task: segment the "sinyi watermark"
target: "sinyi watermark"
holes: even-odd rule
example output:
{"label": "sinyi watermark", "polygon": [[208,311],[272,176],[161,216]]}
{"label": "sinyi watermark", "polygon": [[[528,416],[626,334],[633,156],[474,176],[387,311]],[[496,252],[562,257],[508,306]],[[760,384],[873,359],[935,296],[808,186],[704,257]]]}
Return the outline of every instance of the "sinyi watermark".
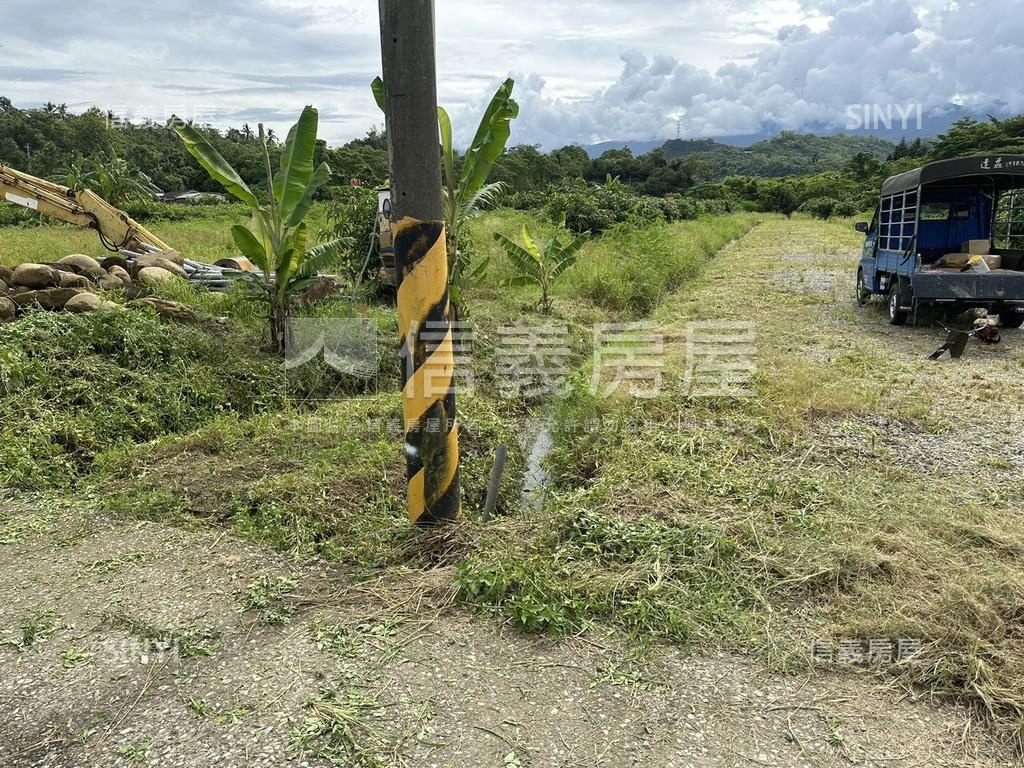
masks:
{"label": "sinyi watermark", "polygon": [[173,662],[179,662],[182,657],[182,644],[177,637],[169,636],[109,638],[102,641],[100,653],[120,665],[138,664],[143,665],[161,665]]}
{"label": "sinyi watermark", "polygon": [[846,117],[847,115],[846,129],[851,131],[862,130],[876,130],[897,128],[903,130],[923,130],[923,107],[922,103],[890,104],[875,103],[871,104],[847,104]]}

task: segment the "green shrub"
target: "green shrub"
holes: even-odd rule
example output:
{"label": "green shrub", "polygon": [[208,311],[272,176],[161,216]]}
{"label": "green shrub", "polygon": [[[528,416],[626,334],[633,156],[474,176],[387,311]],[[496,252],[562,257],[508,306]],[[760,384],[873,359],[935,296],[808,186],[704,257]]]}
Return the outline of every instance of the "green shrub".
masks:
{"label": "green shrub", "polygon": [[338,268],[340,273],[354,280],[358,278],[369,252],[370,260],[366,277],[375,278],[380,259],[376,218],[379,206],[378,194],[375,189],[366,187],[335,188],[328,216],[328,221],[333,230],[333,237],[351,240],[352,245],[339,255]]}
{"label": "green shrub", "polygon": [[645,226],[649,224],[671,221],[666,214],[663,199],[645,196],[637,198],[629,209],[624,221],[633,226]]}
{"label": "green shrub", "polygon": [[37,214],[29,210],[16,205],[4,203],[0,205],[0,227],[15,226],[29,226],[41,221],[41,217]]}
{"label": "green shrub", "polygon": [[697,199],[695,202],[698,215],[719,216],[727,215],[733,211],[733,205],[731,200],[719,198],[720,199]]}
{"label": "green shrub", "polygon": [[639,196],[627,186],[619,184],[608,184],[602,187],[591,185],[581,179],[565,180],[551,186],[548,191],[545,210],[552,220],[560,223],[564,213],[566,226],[576,234],[588,233],[599,235],[615,225],[624,223],[633,226],[642,226],[667,220],[660,199]]}
{"label": "green shrub", "polygon": [[861,209],[857,202],[849,200],[842,200],[835,207],[833,213],[834,216],[843,217],[854,217]]}
{"label": "green shrub", "polygon": [[697,208],[693,200],[674,193],[670,193],[661,199],[662,212],[666,221],[670,223],[679,221],[696,219],[697,215]]}
{"label": "green shrub", "polygon": [[544,207],[547,197],[545,193],[533,190],[527,191],[519,191],[509,196],[507,201],[508,207],[518,210],[536,210]]}
{"label": "green shrub", "polygon": [[561,181],[549,187],[545,209],[550,218],[557,222],[564,213],[567,228],[577,233],[589,232],[595,235],[602,233],[616,222],[616,217],[613,211],[603,206],[601,198],[597,191],[586,182],[580,179]]}
{"label": "green shrub", "polygon": [[172,204],[162,203],[150,200],[136,200],[125,204],[122,208],[129,216],[139,222],[168,221],[186,221],[222,218],[232,215],[244,216],[248,213],[243,205],[232,203],[206,203]]}
{"label": "green shrub", "polygon": [[800,206],[800,211],[808,214],[815,218],[825,220],[830,218],[835,214],[837,206],[841,205],[837,199],[830,197],[822,196],[809,199]]}

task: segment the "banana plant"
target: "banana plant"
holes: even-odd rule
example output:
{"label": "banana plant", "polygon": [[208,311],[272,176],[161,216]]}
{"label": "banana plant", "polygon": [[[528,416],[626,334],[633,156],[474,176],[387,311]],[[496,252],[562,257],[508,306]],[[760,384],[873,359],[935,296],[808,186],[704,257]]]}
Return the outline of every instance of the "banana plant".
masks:
{"label": "banana plant", "polygon": [[548,314],[551,308],[550,297],[550,289],[559,276],[576,262],[577,254],[589,238],[588,234],[581,235],[565,245],[556,236],[541,250],[530,233],[528,228],[524,223],[521,234],[524,245],[520,245],[499,233],[495,233],[494,237],[506,253],[518,273],[508,283],[515,286],[536,285],[541,289],[541,305],[543,313]]}
{"label": "banana plant", "polygon": [[[515,82],[510,77],[498,88],[485,111],[473,140],[464,157],[461,167],[457,167],[457,158],[453,143],[453,130],[450,117],[444,108],[438,107],[438,117],[441,139],[443,170],[443,193],[452,302],[457,305],[462,303],[462,288],[465,278],[479,276],[486,263],[479,265],[472,273],[468,273],[470,258],[467,248],[460,248],[460,242],[464,242],[467,222],[482,209],[493,205],[504,189],[503,182],[487,183],[495,161],[503,153],[511,133],[511,122],[519,115],[519,104],[512,98]],[[378,76],[371,87],[379,108],[385,109],[385,85]]]}
{"label": "banana plant", "polygon": [[318,111],[308,105],[288,134],[280,155],[279,167],[275,174],[269,151],[270,139],[262,124],[258,128],[258,141],[262,149],[267,177],[268,203],[263,203],[228,162],[224,159],[203,135],[175,116],[171,118],[170,125],[184,142],[185,147],[215,181],[219,182],[230,194],[248,206],[253,217],[250,226],[234,225],[231,230],[232,239],[241,253],[259,269],[261,273],[247,273],[245,277],[253,283],[268,302],[272,341],[279,352],[284,352],[291,313],[292,297],[310,287],[317,279],[318,271],[334,259],[344,242],[340,238],[311,247],[305,219],[313,203],[315,193],[330,179],[331,171],[325,162],[314,169],[314,156],[318,127]]}

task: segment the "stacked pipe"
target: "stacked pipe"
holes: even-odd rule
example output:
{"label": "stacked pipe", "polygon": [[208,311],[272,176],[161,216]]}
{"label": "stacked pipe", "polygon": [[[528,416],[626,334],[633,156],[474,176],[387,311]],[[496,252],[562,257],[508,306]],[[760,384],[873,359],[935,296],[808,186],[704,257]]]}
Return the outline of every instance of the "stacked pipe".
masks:
{"label": "stacked pipe", "polygon": [[[245,275],[248,270],[242,269],[237,260],[229,259],[217,264],[209,264],[185,258],[180,258],[180,266],[184,270],[186,279],[211,291],[218,292],[228,292],[236,281]],[[177,256],[176,252],[162,251],[156,248],[147,248],[145,254],[124,249],[119,251],[131,267],[148,257],[171,254]]]}

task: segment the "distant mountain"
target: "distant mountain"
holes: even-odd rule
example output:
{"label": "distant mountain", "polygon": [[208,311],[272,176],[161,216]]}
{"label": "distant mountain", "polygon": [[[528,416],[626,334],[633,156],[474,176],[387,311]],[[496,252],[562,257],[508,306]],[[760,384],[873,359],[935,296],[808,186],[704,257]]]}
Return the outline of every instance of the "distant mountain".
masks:
{"label": "distant mountain", "polygon": [[[595,158],[609,150],[620,150],[628,147],[636,157],[663,146],[666,140],[656,139],[647,139],[645,140],[609,141],[588,145],[582,145],[591,158]],[[695,139],[691,141],[713,141],[720,144],[742,147],[748,147],[758,142],[772,138],[781,131],[776,130],[746,135],[725,136],[703,139]],[[822,131],[823,135],[830,132]]]}
{"label": "distant mountain", "polygon": [[[918,138],[925,140],[933,138],[945,132],[957,121],[967,116],[982,122],[988,121],[988,114],[972,114],[952,105],[926,115],[922,113],[919,123],[917,113],[909,108],[894,107],[890,109],[873,105],[855,105],[850,107],[846,126],[840,127],[823,123],[808,124],[801,129],[800,134],[827,137],[842,135],[865,138],[876,138],[896,143],[905,137],[908,142]],[[781,126],[766,124],[758,133],[743,135],[726,135],[700,139],[684,139],[683,142],[693,144],[710,141],[718,145],[748,148],[769,140],[785,132]],[[653,139],[609,141],[583,146],[591,157],[597,157],[606,151],[630,147],[635,157],[665,145],[664,141]],[[992,113],[999,117],[1011,117],[1014,112],[995,108]],[[669,144],[681,140],[669,140]]]}
{"label": "distant mountain", "polygon": [[595,158],[607,151],[629,148],[632,152],[634,156],[640,156],[654,149],[661,147],[665,143],[663,139],[659,140],[652,139],[648,140],[608,141],[590,145],[581,145],[591,158]]}
{"label": "distant mountain", "polygon": [[840,134],[832,136],[822,136],[784,132],[773,138],[758,142],[746,148],[731,146],[711,140],[698,140],[694,141],[670,140],[662,146],[667,158],[696,157],[711,164],[717,180],[732,175],[738,175],[771,178],[793,175],[808,175],[840,170],[856,155],[865,153],[882,162],[893,152],[893,143],[875,137]]}

